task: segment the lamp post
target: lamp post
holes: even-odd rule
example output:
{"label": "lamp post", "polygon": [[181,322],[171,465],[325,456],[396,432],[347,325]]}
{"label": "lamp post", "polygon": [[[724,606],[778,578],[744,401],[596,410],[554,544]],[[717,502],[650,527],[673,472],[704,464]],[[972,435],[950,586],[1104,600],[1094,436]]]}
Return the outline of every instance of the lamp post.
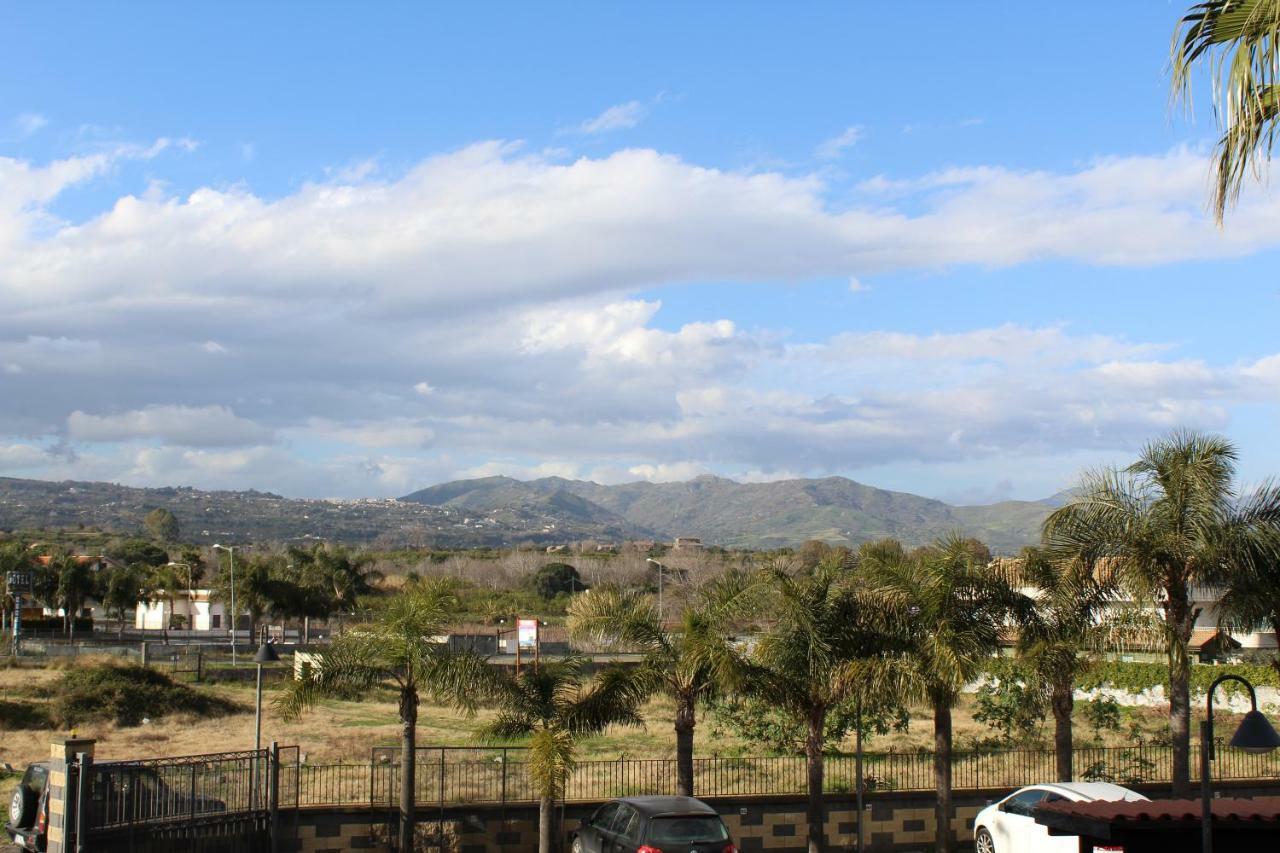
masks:
{"label": "lamp post", "polygon": [[1223,674],[1213,682],[1207,693],[1206,719],[1201,723],[1201,789],[1202,853],[1212,853],[1211,792],[1211,763],[1214,759],[1213,710],[1213,697],[1215,689],[1222,683],[1230,680],[1239,682],[1247,688],[1251,702],[1251,709],[1243,718],[1229,745],[1254,754],[1268,753],[1280,746],[1280,737],[1264,715],[1258,711],[1256,693],[1253,685],[1243,677],[1232,674]]}
{"label": "lamp post", "polygon": [[256,687],[255,734],[255,751],[260,750],[261,746],[261,719],[263,663],[278,662],[280,659],[272,643],[268,642],[260,645],[254,658],[257,670]]}
{"label": "lamp post", "polygon": [[229,554],[230,566],[231,612],[229,621],[231,650],[233,667],[237,663],[236,640],[235,636],[237,619],[235,594],[234,559],[235,546],[225,546],[215,543],[212,549],[225,551]]}
{"label": "lamp post", "polygon": [[663,624],[664,613],[663,604],[663,579],[665,566],[652,558],[646,558],[647,562],[652,564],[658,569],[658,597],[659,625]]}

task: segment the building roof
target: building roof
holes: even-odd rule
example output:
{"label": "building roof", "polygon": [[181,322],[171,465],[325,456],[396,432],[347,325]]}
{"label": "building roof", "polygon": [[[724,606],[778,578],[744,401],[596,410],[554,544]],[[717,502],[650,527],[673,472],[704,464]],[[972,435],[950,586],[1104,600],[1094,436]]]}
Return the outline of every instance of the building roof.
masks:
{"label": "building roof", "polygon": [[[1149,801],[1108,801],[1076,802],[1064,800],[1039,805],[1035,810],[1036,822],[1058,827],[1062,818],[1083,820],[1104,824],[1139,824],[1200,823],[1201,803],[1199,799],[1178,799]],[[1243,823],[1280,823],[1280,796],[1254,798],[1219,798],[1211,800],[1211,812],[1214,823],[1224,822]]]}

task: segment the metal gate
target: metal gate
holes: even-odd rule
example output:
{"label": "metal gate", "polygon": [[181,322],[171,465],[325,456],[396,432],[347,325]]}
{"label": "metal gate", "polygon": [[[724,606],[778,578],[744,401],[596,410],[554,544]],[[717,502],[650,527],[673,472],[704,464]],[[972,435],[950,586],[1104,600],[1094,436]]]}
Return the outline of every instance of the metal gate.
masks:
{"label": "metal gate", "polygon": [[[274,744],[268,749],[135,761],[88,763],[79,769],[76,790],[80,849],[98,851],[165,851],[181,849],[213,853],[269,853],[278,850],[282,831],[279,818],[281,752],[286,753],[285,761],[296,764],[296,747],[279,748]],[[294,793],[292,784],[285,801]]]}

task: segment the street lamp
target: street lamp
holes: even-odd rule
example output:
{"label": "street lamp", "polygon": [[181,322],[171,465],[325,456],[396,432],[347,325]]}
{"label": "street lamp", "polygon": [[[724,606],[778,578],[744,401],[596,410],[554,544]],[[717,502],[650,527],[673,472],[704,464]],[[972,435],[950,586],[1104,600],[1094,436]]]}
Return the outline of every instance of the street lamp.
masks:
{"label": "street lamp", "polygon": [[1243,718],[1229,745],[1254,754],[1268,753],[1280,746],[1280,736],[1265,717],[1258,711],[1256,693],[1253,685],[1243,677],[1232,674],[1224,674],[1216,679],[1208,690],[1206,717],[1201,724],[1201,783],[1202,853],[1212,853],[1211,792],[1210,767],[1214,759],[1213,710],[1213,697],[1215,689],[1222,683],[1229,680],[1237,681],[1246,687],[1250,695],[1251,709]]}
{"label": "street lamp", "polygon": [[230,558],[230,567],[231,613],[229,621],[231,650],[233,667],[237,663],[236,640],[235,634],[236,630],[236,604],[235,595],[236,591],[234,573],[234,556],[235,546],[223,546],[216,543],[212,546],[215,551],[220,550],[226,551]]}
{"label": "street lamp", "polygon": [[658,569],[658,596],[659,626],[663,623],[664,610],[663,607],[663,580],[665,565],[652,558],[646,558],[646,561],[653,564]]}
{"label": "street lamp", "polygon": [[257,667],[256,690],[255,735],[255,751],[260,750],[261,746],[261,717],[262,693],[263,663],[269,663],[278,662],[280,659],[272,643],[268,642],[260,645],[254,658]]}

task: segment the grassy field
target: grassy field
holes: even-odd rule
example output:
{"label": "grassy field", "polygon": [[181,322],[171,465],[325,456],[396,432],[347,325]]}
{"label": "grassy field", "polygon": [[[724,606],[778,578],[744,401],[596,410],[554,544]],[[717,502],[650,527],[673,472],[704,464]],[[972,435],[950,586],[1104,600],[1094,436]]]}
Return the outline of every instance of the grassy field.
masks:
{"label": "grassy field", "polygon": [[[311,763],[366,761],[371,747],[398,743],[399,726],[394,696],[388,690],[359,701],[326,700],[296,721],[284,721],[274,711],[270,702],[277,687],[264,690],[263,741],[299,745]],[[130,728],[105,723],[82,726],[76,734],[98,738],[97,754],[100,760],[182,755],[251,748],[253,743],[253,688],[251,684],[202,685],[197,688],[230,699],[242,707],[241,712],[209,720],[173,715]],[[618,728],[582,743],[582,758],[614,759],[624,754],[630,758],[670,757],[674,752],[673,705],[661,698],[650,701],[644,709],[645,724],[638,728]],[[418,732],[420,745],[474,745],[474,731],[493,714],[482,710],[471,718],[451,708],[422,704]],[[0,668],[0,701],[9,706],[35,706],[48,701],[49,689],[62,673],[61,668]],[[46,756],[52,731],[45,727],[25,727],[24,713],[11,715],[0,738],[0,760],[17,767]],[[916,708],[908,731],[870,738],[867,750],[929,750],[932,745],[931,715],[926,708]],[[694,746],[700,755],[757,755],[765,751],[721,730],[709,715],[700,720]],[[1149,740],[1167,730],[1167,716],[1159,710],[1126,710],[1121,732],[1107,733],[1105,745],[1131,745],[1138,735]],[[967,701],[955,713],[956,748],[964,749],[991,732],[985,725],[973,721]],[[1093,738],[1082,718],[1076,722],[1077,745],[1092,745]],[[1042,729],[1043,745],[1051,746],[1051,720]],[[841,748],[852,749],[851,741]]]}

